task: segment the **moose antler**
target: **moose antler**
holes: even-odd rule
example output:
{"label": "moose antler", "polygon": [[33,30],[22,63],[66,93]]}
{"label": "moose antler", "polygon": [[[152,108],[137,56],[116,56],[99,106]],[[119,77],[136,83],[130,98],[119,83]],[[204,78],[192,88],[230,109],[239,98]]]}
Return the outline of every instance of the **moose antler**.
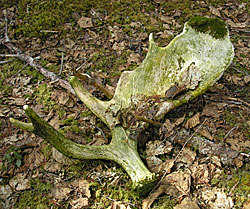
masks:
{"label": "moose antler", "polygon": [[58,150],[68,156],[81,159],[102,159],[113,160],[122,166],[130,176],[135,187],[145,189],[154,179],[155,175],[148,170],[141,160],[137,151],[137,143],[135,139],[131,137],[132,130],[128,128],[128,124],[131,118],[137,115],[136,119],[142,119],[140,123],[159,121],[168,112],[174,108],[195,98],[199,95],[203,93],[219,79],[224,71],[230,64],[234,56],[234,49],[229,37],[229,33],[225,23],[218,19],[213,19],[202,17],[195,17],[185,24],[183,32],[175,38],[172,41],[167,47],[158,47],[154,41],[151,33],[149,37],[149,50],[147,56],[137,69],[131,71],[123,72],[117,86],[114,97],[109,101],[102,101],[96,98],[85,89],[75,77],[70,77],[69,81],[78,96],[94,114],[95,114],[108,126],[112,133],[112,140],[109,145],[95,146],[88,146],[75,143],[65,137],[57,131],[41,118],[28,106],[24,106],[25,112],[30,119],[32,123],[24,123],[10,118],[11,122],[22,129],[30,131],[43,138]]}

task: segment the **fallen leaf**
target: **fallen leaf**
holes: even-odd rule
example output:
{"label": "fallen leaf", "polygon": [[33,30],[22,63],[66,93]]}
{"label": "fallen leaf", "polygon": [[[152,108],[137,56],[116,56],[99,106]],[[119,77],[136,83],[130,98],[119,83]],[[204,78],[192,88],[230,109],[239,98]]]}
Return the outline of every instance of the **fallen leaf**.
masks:
{"label": "fallen leaf", "polygon": [[175,160],[173,159],[169,159],[167,160],[163,163],[160,165],[160,171],[163,171],[164,170],[167,174],[171,172],[171,168],[174,166]]}
{"label": "fallen leaf", "polygon": [[27,165],[28,168],[32,170],[39,167],[43,162],[45,158],[44,157],[37,149],[33,149],[33,151],[28,155],[26,155],[24,159],[25,165]]}
{"label": "fallen leaf", "polygon": [[213,137],[207,129],[207,127],[202,127],[198,129],[198,128],[193,129],[199,134],[202,136],[203,136],[210,140],[213,140]]}
{"label": "fallen leaf", "polygon": [[187,198],[184,198],[180,204],[174,207],[174,209],[199,209],[199,208],[195,201],[192,201],[189,197],[185,197]]}
{"label": "fallen leaf", "polygon": [[92,20],[91,18],[85,17],[80,17],[82,18],[78,19],[77,24],[78,22],[78,25],[82,28],[86,28],[93,27]]}
{"label": "fallen leaf", "polygon": [[65,200],[69,198],[69,194],[72,190],[71,188],[64,186],[59,186],[61,187],[56,187],[51,189],[51,195],[55,198],[61,201],[61,200],[65,199]]}
{"label": "fallen leaf", "polygon": [[52,148],[52,156],[57,162],[62,164],[65,165],[71,165],[73,161],[68,157],[67,157],[58,151],[53,147]]}
{"label": "fallen leaf", "polygon": [[157,197],[165,191],[165,189],[163,185],[160,186],[160,187],[146,198],[142,201],[142,209],[149,209],[150,207]]}
{"label": "fallen leaf", "polygon": [[131,53],[129,56],[127,62],[128,60],[128,64],[134,63],[139,64],[141,63],[141,59],[140,61],[141,56],[140,55],[135,53]]}
{"label": "fallen leaf", "polygon": [[173,148],[172,144],[168,141],[163,142],[159,140],[154,140],[156,141],[149,141],[146,146],[146,152],[147,156],[153,156],[163,154],[169,153],[172,149]]}
{"label": "fallen leaf", "polygon": [[224,189],[213,187],[215,188],[204,188],[202,192],[201,190],[201,197],[203,200],[203,201],[207,203],[207,208],[217,209],[221,208],[230,209],[234,207],[233,201],[231,197],[227,197],[227,196],[223,190]]}
{"label": "fallen leaf", "polygon": [[176,187],[176,189],[181,193],[181,197],[183,195],[188,195],[190,191],[191,180],[191,176],[189,172],[187,171],[176,171],[178,172],[174,172],[166,176],[163,181],[164,184],[169,184]]}
{"label": "fallen leaf", "polygon": [[175,124],[175,126],[178,126],[184,122],[186,115],[185,113],[182,117],[176,119]]}
{"label": "fallen leaf", "polygon": [[71,184],[72,186],[78,188],[81,193],[81,195],[83,195],[87,197],[88,198],[92,197],[91,196],[90,190],[89,189],[89,185],[88,181],[83,178],[78,179],[74,180]]}
{"label": "fallen leaf", "polygon": [[112,47],[113,50],[120,51],[124,50],[126,45],[125,41],[124,41],[120,43],[116,42],[114,44]]}
{"label": "fallen leaf", "polygon": [[88,206],[89,202],[88,204],[88,199],[86,198],[81,198],[83,197],[76,199],[70,201],[70,205],[71,205],[73,209],[80,209],[85,207]]}
{"label": "fallen leaf", "polygon": [[159,173],[161,170],[162,160],[159,158],[155,156],[151,156],[146,158],[147,165],[150,171],[155,173]]}
{"label": "fallen leaf", "polygon": [[61,170],[63,165],[59,163],[54,161],[55,160],[51,160],[47,162],[46,162],[44,166],[44,169],[49,172],[55,173]]}
{"label": "fallen leaf", "polygon": [[30,181],[27,178],[26,180],[26,175],[25,175],[21,173],[18,174],[10,180],[9,185],[14,189],[17,191],[22,191],[27,189],[31,189]]}
{"label": "fallen leaf", "polygon": [[218,17],[221,17],[220,12],[218,9],[212,6],[208,7],[210,8],[210,12],[214,15]]}
{"label": "fallen leaf", "polygon": [[176,124],[174,124],[168,119],[164,122],[163,126],[166,128],[167,132],[170,132],[174,129],[175,125]]}
{"label": "fallen leaf", "polygon": [[197,125],[200,123],[200,113],[195,114],[192,118],[191,116],[190,120],[189,118],[185,125],[185,127],[186,129],[195,127]]}
{"label": "fallen leaf", "polygon": [[209,184],[210,178],[211,178],[210,175],[209,170],[207,164],[200,164],[199,166],[197,161],[193,166],[190,167],[190,169],[192,173],[192,178],[193,176],[194,181],[197,185],[200,184]]}
{"label": "fallen leaf", "polygon": [[245,84],[248,84],[250,81],[250,76],[244,76],[243,81],[244,79]]}
{"label": "fallen leaf", "polygon": [[210,116],[215,118],[219,118],[220,116],[220,114],[218,108],[216,104],[209,104],[205,106],[203,110],[202,114],[206,116]]}
{"label": "fallen leaf", "polygon": [[186,165],[191,165],[194,161],[196,157],[196,153],[189,148],[184,147],[184,149],[182,151],[180,156],[177,160],[177,162],[182,162],[188,164]]}

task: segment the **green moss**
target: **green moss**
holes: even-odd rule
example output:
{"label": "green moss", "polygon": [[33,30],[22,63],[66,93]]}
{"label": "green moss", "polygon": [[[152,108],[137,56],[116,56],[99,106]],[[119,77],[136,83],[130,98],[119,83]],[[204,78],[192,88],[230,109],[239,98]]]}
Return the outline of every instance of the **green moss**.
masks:
{"label": "green moss", "polygon": [[212,179],[211,183],[214,186],[222,187],[226,189],[225,193],[232,193],[232,197],[234,201],[235,204],[235,208],[242,208],[244,203],[249,200],[250,190],[250,163],[246,164],[241,168],[233,169],[232,167],[230,171],[224,171],[220,178]]}
{"label": "green moss", "polygon": [[178,204],[178,202],[176,198],[171,198],[170,196],[166,195],[164,196],[154,203],[152,208],[155,209],[173,209],[174,206]]}
{"label": "green moss", "polygon": [[39,86],[36,92],[36,101],[41,104],[42,104],[45,111],[51,110],[56,105],[55,101],[52,100],[51,97],[52,92],[50,87],[48,87],[46,83],[40,85]]}
{"label": "green moss", "polygon": [[221,39],[225,37],[227,34],[227,30],[225,22],[217,18],[209,18],[197,16],[192,18],[188,21],[188,23],[189,25],[196,30],[203,33],[207,33],[217,39]]}
{"label": "green moss", "polygon": [[50,189],[52,188],[52,184],[47,182],[43,182],[39,179],[37,178],[31,180],[31,186],[32,190],[28,191],[26,191],[17,194],[18,196],[18,200],[15,206],[15,207],[20,209],[33,208],[47,208],[50,206],[54,208],[57,208],[50,199],[49,194]]}

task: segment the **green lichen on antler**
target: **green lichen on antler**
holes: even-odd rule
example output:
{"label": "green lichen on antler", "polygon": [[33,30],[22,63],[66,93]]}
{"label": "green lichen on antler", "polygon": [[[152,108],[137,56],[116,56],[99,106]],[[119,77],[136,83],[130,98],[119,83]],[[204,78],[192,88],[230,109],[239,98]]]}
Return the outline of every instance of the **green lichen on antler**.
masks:
{"label": "green lichen on antler", "polygon": [[[147,56],[137,69],[133,71],[123,73],[118,83],[114,97],[110,102],[112,111],[117,112],[137,105],[140,101],[151,96],[159,96],[164,97],[167,91],[175,85],[184,87],[187,93],[178,100],[174,99],[168,102],[171,109],[194,98],[203,93],[219,79],[224,71],[230,64],[234,56],[233,46],[230,40],[228,30],[225,25],[221,20],[202,17],[193,19],[185,24],[183,32],[170,42],[169,46],[159,48],[153,40],[152,33],[149,38],[149,50]],[[198,84],[194,88],[190,88],[188,83],[183,83],[183,75],[190,76],[190,82]],[[217,38],[219,34],[218,30],[222,30],[224,35]],[[194,66],[192,71],[189,70],[191,65]],[[216,28],[211,26],[216,24]]]}

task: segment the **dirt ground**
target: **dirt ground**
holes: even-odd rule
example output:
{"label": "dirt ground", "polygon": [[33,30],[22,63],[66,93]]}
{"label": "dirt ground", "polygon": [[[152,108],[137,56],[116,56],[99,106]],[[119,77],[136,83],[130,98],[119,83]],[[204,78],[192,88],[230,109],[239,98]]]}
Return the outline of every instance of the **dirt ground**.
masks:
{"label": "dirt ground", "polygon": [[[216,0],[193,1],[181,0],[141,0],[99,1],[63,0],[51,1],[18,0],[0,3],[0,185],[0,208],[111,208],[215,208],[250,208],[250,34],[250,3],[246,0],[234,0],[230,1]],[[9,121],[10,117],[27,122],[27,118],[23,110],[23,105],[29,105],[42,117],[67,137],[78,143],[93,145],[107,144],[111,137],[109,129],[72,94],[58,83],[39,73],[38,69],[30,66],[28,62],[21,61],[6,43],[6,30],[11,44],[27,55],[35,59],[41,66],[66,80],[71,75],[75,75],[93,95],[103,100],[108,100],[107,92],[114,93],[119,77],[123,71],[135,69],[145,58],[148,48],[148,35],[153,32],[155,40],[159,46],[167,46],[174,37],[182,31],[185,21],[194,16],[216,17],[225,21],[229,27],[230,37],[235,49],[235,58],[220,80],[204,94],[198,98],[168,113],[161,123],[161,127],[149,127],[145,132],[144,140],[139,142],[139,154],[150,170],[158,174],[158,179],[152,191],[145,196],[141,196],[131,189],[130,178],[120,166],[113,162],[98,160],[76,160],[65,157],[40,138],[33,134],[15,127]]]}

